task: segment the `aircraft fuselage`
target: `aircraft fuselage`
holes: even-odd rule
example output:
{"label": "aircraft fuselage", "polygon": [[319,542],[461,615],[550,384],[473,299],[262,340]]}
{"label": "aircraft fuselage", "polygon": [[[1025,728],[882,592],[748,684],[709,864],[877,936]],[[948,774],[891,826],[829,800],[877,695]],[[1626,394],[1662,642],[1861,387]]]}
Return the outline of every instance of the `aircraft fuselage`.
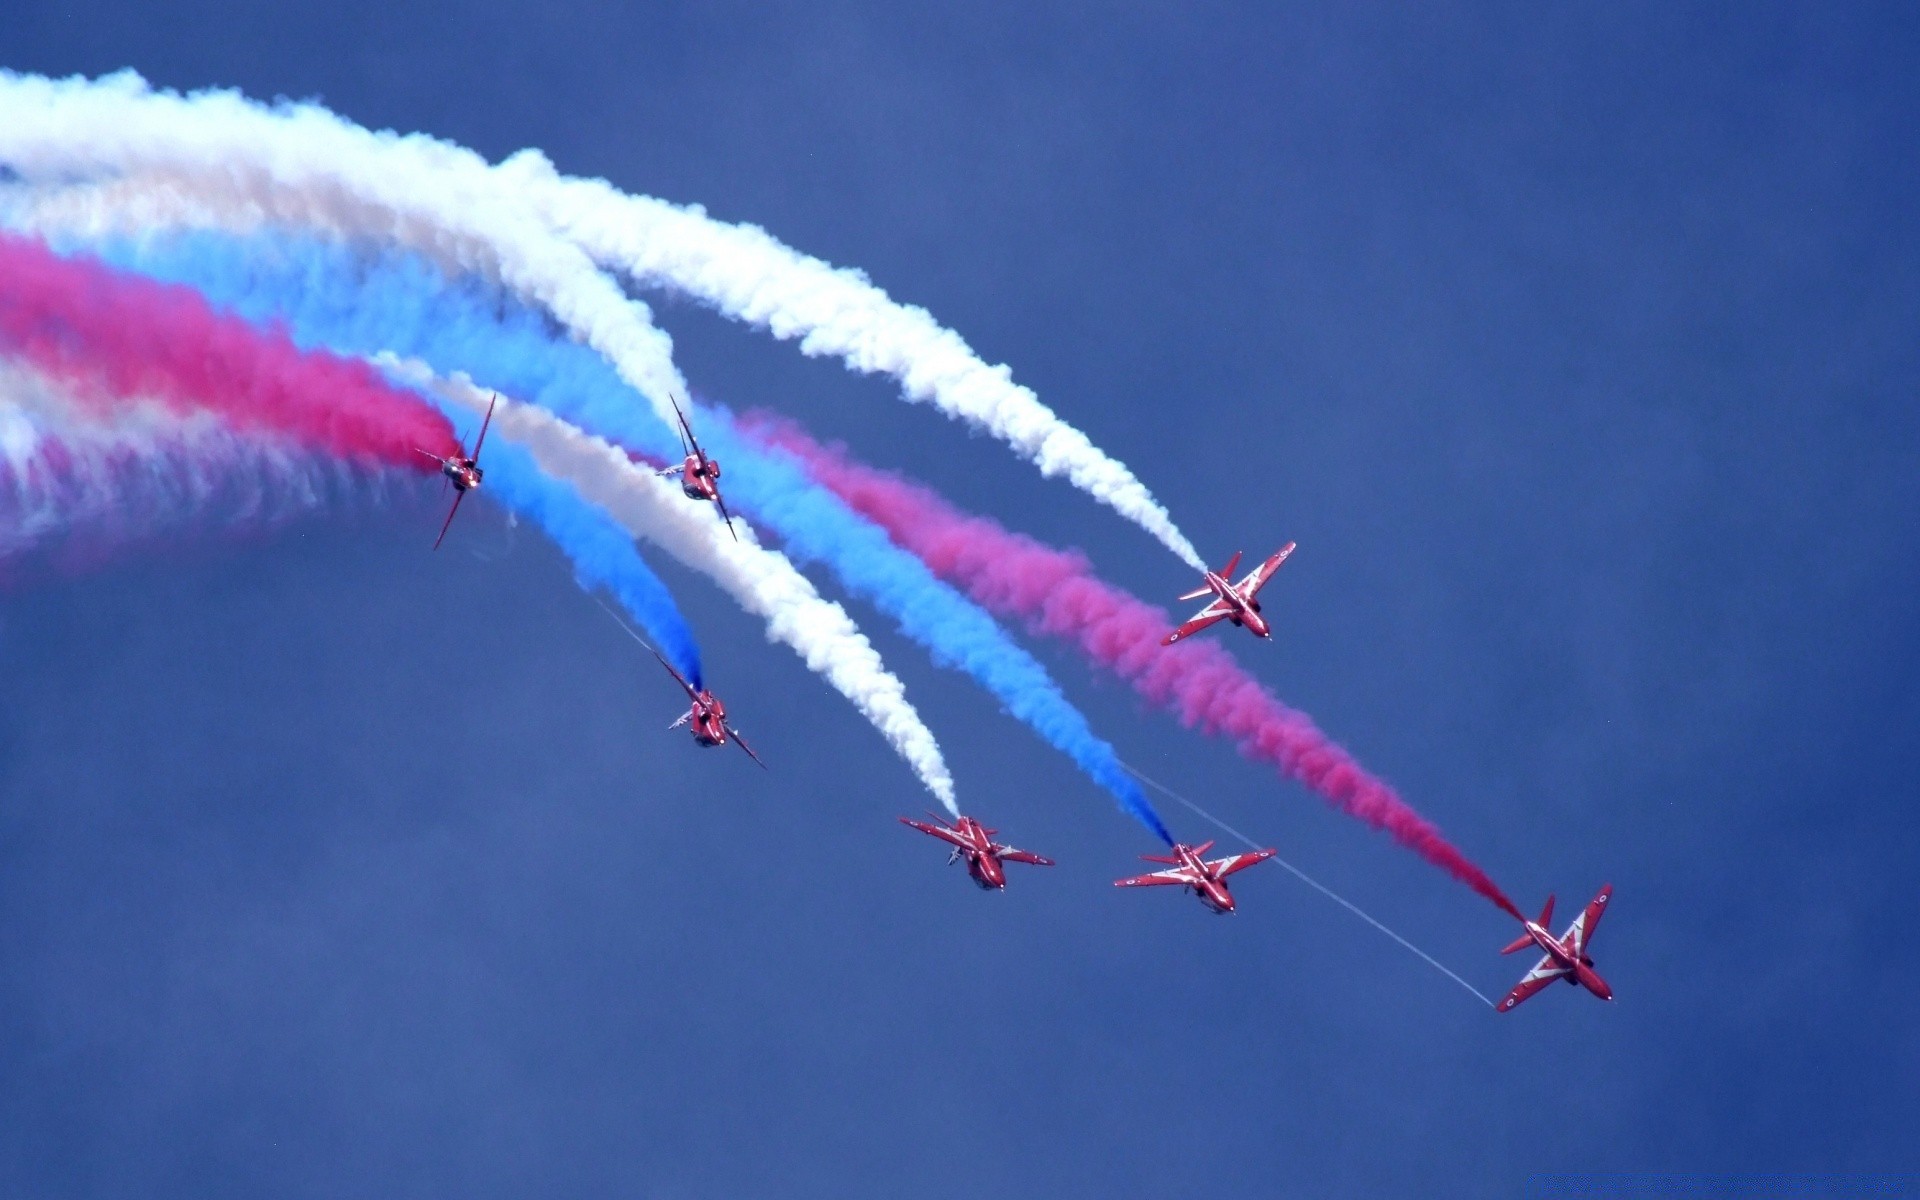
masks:
{"label": "aircraft fuselage", "polygon": [[967,842],[957,850],[965,858],[969,876],[982,890],[1003,890],[1006,885],[1005,868],[993,852],[991,839],[984,828],[971,817],[963,816],[954,831]]}
{"label": "aircraft fuselage", "polygon": [[1208,571],[1205,578],[1209,586],[1221,600],[1233,609],[1233,614],[1228,618],[1234,625],[1244,627],[1256,637],[1266,638],[1271,636],[1271,627],[1261,614],[1258,599],[1250,601],[1242,597],[1229,580],[1214,571]]}
{"label": "aircraft fuselage", "polygon": [[484,472],[478,467],[473,459],[456,456],[451,458],[441,460],[441,472],[453,485],[456,489],[463,492],[481,486]]}
{"label": "aircraft fuselage", "polygon": [[684,461],[681,476],[683,493],[690,499],[714,501],[718,494],[716,481],[721,472],[717,460],[707,458],[703,464],[700,456],[690,454]]}
{"label": "aircraft fuselage", "polygon": [[969,875],[982,890],[1004,890],[1006,883],[1004,868],[996,856],[989,852],[970,851],[966,854]]}
{"label": "aircraft fuselage", "polygon": [[1203,858],[1192,850],[1183,846],[1179,852],[1185,866],[1195,874],[1196,881],[1188,885],[1205,905],[1216,914],[1226,915],[1235,912],[1235,901],[1224,882],[1214,877]]}
{"label": "aircraft fuselage", "polygon": [[701,745],[711,747],[724,745],[727,740],[724,705],[708,692],[703,692],[693,703],[689,712],[689,723],[693,738]]}
{"label": "aircraft fuselage", "polygon": [[1582,986],[1603,1000],[1612,1000],[1611,986],[1593,970],[1590,958],[1574,954],[1571,949],[1536,922],[1528,921],[1525,925],[1527,932],[1544,953],[1558,966],[1572,972],[1564,978],[1571,985]]}

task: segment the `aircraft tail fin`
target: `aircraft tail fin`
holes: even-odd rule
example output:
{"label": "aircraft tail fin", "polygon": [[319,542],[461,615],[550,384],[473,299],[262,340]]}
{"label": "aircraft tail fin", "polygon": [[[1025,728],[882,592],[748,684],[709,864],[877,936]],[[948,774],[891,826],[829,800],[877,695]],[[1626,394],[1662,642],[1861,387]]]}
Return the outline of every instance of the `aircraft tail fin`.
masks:
{"label": "aircraft tail fin", "polygon": [[1504,955],[1509,955],[1521,951],[1534,943],[1530,934],[1524,934],[1505,947],[1500,951]]}
{"label": "aircraft tail fin", "polygon": [[1538,921],[1539,925],[1544,928],[1550,928],[1553,916],[1555,901],[1555,896],[1549,895]]}
{"label": "aircraft tail fin", "polygon": [[1230,579],[1243,555],[1243,551],[1236,551],[1219,573],[1222,578]]}

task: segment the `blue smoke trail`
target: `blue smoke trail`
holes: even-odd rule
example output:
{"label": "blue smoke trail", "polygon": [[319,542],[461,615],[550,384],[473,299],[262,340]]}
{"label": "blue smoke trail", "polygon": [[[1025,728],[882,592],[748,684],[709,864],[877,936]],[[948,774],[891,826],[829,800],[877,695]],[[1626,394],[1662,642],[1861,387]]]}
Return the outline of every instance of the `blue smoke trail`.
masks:
{"label": "blue smoke trail", "polygon": [[505,442],[484,450],[485,489],[510,510],[536,521],[571,560],[578,581],[584,589],[605,588],[647,630],[659,651],[697,690],[705,687],[698,645],[667,588],[642,560],[629,534],[607,513],[581,496],[571,484],[544,475],[524,448]]}
{"label": "blue smoke trail", "polygon": [[[484,449],[485,490],[510,510],[535,521],[567,556],[583,589],[605,588],[649,635],[664,657],[697,689],[704,687],[702,661],[697,641],[667,588],[640,557],[629,535],[612,517],[580,495],[572,485],[541,473],[530,454],[515,445],[499,444]],[[259,324],[279,321],[288,314],[272,306],[270,288],[243,296],[238,262],[224,262],[231,247],[221,248],[212,240],[194,236],[155,256],[152,270],[141,267],[144,250],[125,242],[103,247],[102,259],[173,282],[196,284],[196,265],[224,268],[208,274],[201,290]],[[304,345],[330,344],[349,352],[370,353],[379,347],[356,338],[334,343],[314,335],[327,325],[326,321],[300,322],[293,332]],[[471,416],[428,392],[424,397],[459,419]],[[296,286],[299,281],[289,276],[283,283]]]}
{"label": "blue smoke trail", "polygon": [[[190,233],[107,247],[107,256],[136,271],[190,285],[256,321],[288,321],[294,338],[360,354],[383,350],[424,360],[441,372],[464,371],[477,382],[538,405],[618,444],[672,463],[681,458],[678,437],[596,352],[566,339],[540,314],[475,280],[452,281],[424,259],[401,252],[366,253],[311,237]],[[1173,837],[1107,743],[1096,736],[1037,660],[1013,642],[993,618],[804,473],[787,456],[768,452],[738,436],[730,421],[708,410],[697,433],[713,455],[726,463],[728,501],[782,538],[791,557],[827,564],[849,591],[870,601],[943,666],[962,669],[1115,797],[1123,809],[1170,845]]]}

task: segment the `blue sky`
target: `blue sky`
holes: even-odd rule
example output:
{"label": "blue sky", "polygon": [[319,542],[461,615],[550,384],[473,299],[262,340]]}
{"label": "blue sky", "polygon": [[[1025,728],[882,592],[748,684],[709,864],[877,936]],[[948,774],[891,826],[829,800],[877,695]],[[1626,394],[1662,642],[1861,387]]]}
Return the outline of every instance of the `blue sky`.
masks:
{"label": "blue sky", "polygon": [[[12,588],[0,612],[0,1195],[1114,1196],[1204,1187],[1216,1196],[1509,1195],[1542,1171],[1914,1171],[1916,819],[1919,235],[1912,17],[1900,8],[1488,7],[1157,6],[533,5],[27,4],[0,29],[0,64],[53,74],[134,66],[158,83],[320,98],[363,124],[433,131],[497,156],[537,144],[562,168],[757,223],[930,309],[1143,475],[1210,557],[1300,541],[1268,604],[1278,636],[1238,653],[1443,827],[1528,909],[1617,887],[1595,954],[1620,999],[1610,1007],[1560,988],[1501,1018],[1276,869],[1240,876],[1241,915],[1215,921],[1190,900],[1109,888],[1151,844],[1065,761],[868,619],[946,748],[966,806],[1062,864],[982,896],[892,816],[923,806],[912,780],[857,716],[706,584],[660,561],[706,649],[708,675],[774,771],[667,736],[675,696],[531,532],[484,508],[434,557],[430,503],[348,513],[264,539],[147,557],[82,580]],[[1087,550],[1110,578],[1165,600],[1192,585],[1177,561],[1105,511],[926,409],[681,302],[658,305],[690,378],[715,400],[780,409],[1021,529]],[[1106,738],[1497,993],[1526,965],[1494,954],[1512,931],[1483,901],[1220,745],[1177,730],[1052,646],[1033,643]]]}

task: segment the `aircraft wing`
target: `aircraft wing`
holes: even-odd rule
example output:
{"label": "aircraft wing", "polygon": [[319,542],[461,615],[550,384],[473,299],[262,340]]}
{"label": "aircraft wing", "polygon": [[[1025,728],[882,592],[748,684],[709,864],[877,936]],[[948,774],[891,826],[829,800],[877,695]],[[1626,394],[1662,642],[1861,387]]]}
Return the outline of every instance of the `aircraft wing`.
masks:
{"label": "aircraft wing", "polygon": [[764,769],[769,769],[765,763],[759,757],[736,729],[729,725],[725,726],[726,732],[730,734],[735,743],[754,761]]}
{"label": "aircraft wing", "polygon": [[739,540],[730,514],[720,493],[716,487],[714,501],[730,533],[735,541]]}
{"label": "aircraft wing", "polygon": [[1582,953],[1590,942],[1610,898],[1611,888],[1609,883],[1576,917],[1567,930],[1562,940],[1578,954]]}
{"label": "aircraft wing", "polygon": [[[683,689],[692,700],[699,700],[699,695],[693,687],[653,646],[647,644],[647,648]],[[691,713],[688,718],[682,718],[683,721],[690,718]]]}
{"label": "aircraft wing", "polygon": [[915,829],[959,847],[966,848],[967,844],[956,832],[943,826],[929,824],[905,817],[899,817],[901,822]]}
{"label": "aircraft wing", "polygon": [[680,430],[684,446],[690,445],[689,454],[699,454],[698,442],[693,439],[690,427],[684,414],[679,408],[676,397],[672,397],[672,402],[679,422]]}
{"label": "aircraft wing", "polygon": [[480,432],[476,441],[473,458],[477,463],[486,436],[498,397],[496,393],[491,400]]}
{"label": "aircraft wing", "polygon": [[455,498],[434,545],[436,552],[443,541],[447,531],[466,494],[465,490],[456,491]]}
{"label": "aircraft wing", "polygon": [[1208,628],[1231,615],[1231,608],[1217,600],[1204,608],[1191,619],[1170,633],[1163,641],[1162,645],[1170,645],[1195,633]]}
{"label": "aircraft wing", "polygon": [[1234,589],[1249,600],[1261,589],[1293,551],[1297,543],[1289,542],[1286,546],[1247,575]]}
{"label": "aircraft wing", "polygon": [[1137,887],[1177,885],[1184,886],[1193,886],[1196,881],[1191,871],[1184,867],[1179,867],[1115,881],[1115,887]]}
{"label": "aircraft wing", "polygon": [[1499,1012],[1509,1011],[1539,991],[1571,973],[1571,969],[1559,966],[1550,956],[1541,959],[1535,966],[1496,1007]]}
{"label": "aircraft wing", "polygon": [[1215,860],[1209,863],[1219,877],[1223,878],[1274,857],[1277,851],[1273,849],[1263,849],[1258,851],[1230,856]]}
{"label": "aircraft wing", "polygon": [[998,857],[1004,860],[1042,866],[1051,866],[1056,865],[1054,860],[1034,853],[1005,846],[995,846],[995,852]]}

